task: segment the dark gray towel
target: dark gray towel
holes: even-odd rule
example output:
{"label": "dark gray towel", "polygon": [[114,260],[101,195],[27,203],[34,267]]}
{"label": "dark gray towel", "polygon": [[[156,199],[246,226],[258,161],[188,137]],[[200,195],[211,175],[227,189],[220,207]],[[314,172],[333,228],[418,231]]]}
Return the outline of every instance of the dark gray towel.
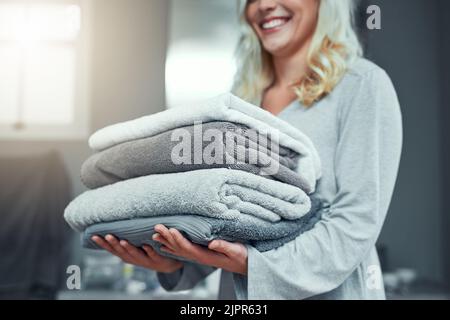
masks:
{"label": "dark gray towel", "polygon": [[[223,157],[220,163],[208,164],[204,163],[198,164],[193,163],[179,164],[174,164],[171,157],[173,149],[181,142],[172,140],[173,129],[151,137],[127,142],[117,145],[93,155],[83,164],[81,172],[81,179],[88,188],[94,189],[120,181],[153,174],[172,173],[215,168],[227,168],[245,171],[281,181],[302,188],[307,194],[310,190],[307,183],[301,174],[301,168],[297,168],[299,155],[288,148],[279,147],[279,150],[272,150],[280,156],[273,157],[271,148],[270,137],[266,137],[270,143],[258,143],[266,140],[256,137],[254,132],[244,126],[228,122],[210,122],[202,124],[202,132],[212,129],[222,134],[222,140],[217,144],[222,151]],[[191,160],[193,160],[195,151],[205,153],[211,142],[202,141],[202,148],[197,150],[194,147],[194,126],[187,126],[177,129],[183,129],[191,138]],[[227,144],[230,140],[225,137],[226,133],[235,137],[231,147]],[[278,170],[267,175],[267,168],[274,168]]]}
{"label": "dark gray towel", "polygon": [[86,229],[82,236],[82,245],[87,248],[96,249],[100,248],[90,238],[95,235],[104,236],[110,234],[114,235],[120,239],[124,239],[139,247],[145,244],[150,245],[163,255],[168,255],[160,251],[160,244],[152,240],[155,225],[162,224],[169,228],[177,229],[193,242],[205,246],[214,239],[220,239],[250,244],[260,251],[264,252],[277,248],[294,239],[302,233],[308,231],[321,219],[322,211],[322,204],[318,199],[311,198],[312,207],[308,214],[299,219],[291,221],[284,220],[274,223],[250,216],[243,215],[240,219],[232,221],[193,215],[164,216],[142,219],[127,220],[97,224]]}

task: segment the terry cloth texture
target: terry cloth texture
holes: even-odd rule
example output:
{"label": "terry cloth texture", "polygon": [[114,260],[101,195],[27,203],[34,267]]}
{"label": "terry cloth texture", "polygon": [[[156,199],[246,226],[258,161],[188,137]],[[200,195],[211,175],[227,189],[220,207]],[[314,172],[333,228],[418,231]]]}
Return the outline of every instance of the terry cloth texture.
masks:
{"label": "terry cloth texture", "polygon": [[82,245],[87,248],[94,249],[102,249],[90,238],[95,235],[104,236],[111,234],[122,240],[126,240],[135,246],[140,247],[145,244],[150,245],[162,255],[170,255],[160,251],[160,243],[153,241],[154,227],[158,224],[162,224],[169,228],[175,228],[181,232],[194,243],[207,246],[209,242],[215,239],[220,239],[250,244],[261,252],[275,249],[292,240],[302,233],[310,230],[321,217],[321,201],[311,198],[311,211],[301,218],[296,220],[284,220],[273,223],[252,216],[242,215],[232,221],[193,215],[164,216],[141,219],[127,220],[97,224],[86,229],[82,236]]}
{"label": "terry cloth texture", "polygon": [[[81,172],[81,179],[88,188],[94,189],[120,181],[152,174],[171,173],[214,168],[227,168],[241,170],[271,178],[299,187],[308,192],[308,182],[303,179],[301,174],[294,171],[297,166],[299,155],[295,152],[286,148],[279,148],[279,150],[271,150],[271,141],[266,137],[258,137],[257,132],[244,126],[227,122],[211,122],[196,126],[188,126],[167,131],[148,138],[139,139],[117,145],[93,155],[83,164]],[[177,159],[181,154],[184,158],[182,163]],[[205,157],[213,158],[213,163]],[[183,145],[183,149],[181,151],[179,145]],[[261,144],[257,140],[264,140]]]}
{"label": "terry cloth texture", "polygon": [[210,169],[166,174],[152,175],[123,181],[97,189],[85,192],[69,204],[65,211],[65,218],[71,227],[78,231],[83,231],[87,227],[97,223],[121,220],[166,215],[198,215],[231,220],[237,219],[241,215],[251,215],[269,221],[275,222],[284,219],[292,220],[300,218],[310,211],[311,205],[310,197],[301,189],[290,185],[258,176],[244,171],[225,169]]}
{"label": "terry cloth texture", "polygon": [[316,181],[321,177],[321,164],[317,151],[309,138],[299,130],[268,112],[237,97],[230,93],[226,93],[197,104],[177,107],[162,112],[126,122],[113,125],[99,130],[90,137],[89,144],[92,149],[100,151],[125,142],[150,137],[180,127],[191,125],[197,122],[226,121],[245,125],[271,137],[276,137],[279,145],[297,152],[300,156],[298,168],[301,170],[301,174],[308,183],[308,193],[314,193]]}

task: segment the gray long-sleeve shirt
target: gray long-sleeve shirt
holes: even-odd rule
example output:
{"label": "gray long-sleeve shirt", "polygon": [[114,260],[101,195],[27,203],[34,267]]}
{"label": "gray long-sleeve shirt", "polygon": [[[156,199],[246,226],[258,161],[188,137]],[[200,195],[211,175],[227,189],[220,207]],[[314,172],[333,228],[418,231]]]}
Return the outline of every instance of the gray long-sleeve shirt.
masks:
{"label": "gray long-sleeve shirt", "polygon": [[[402,146],[402,124],[400,107],[394,87],[386,72],[368,60],[358,59],[351,67],[332,93],[310,108],[305,107],[296,101],[289,105],[278,116],[301,130],[311,138],[321,157],[323,174],[318,183],[316,194],[325,204],[327,208],[322,220],[314,228],[278,249],[262,253],[248,245],[248,275],[242,276],[223,271],[219,298],[258,299],[384,299],[385,295],[375,243],[379,235],[387,213],[397,176]],[[165,289],[174,291],[190,289],[212,272],[214,268],[187,262],[184,268],[172,274],[157,274],[161,284]]]}

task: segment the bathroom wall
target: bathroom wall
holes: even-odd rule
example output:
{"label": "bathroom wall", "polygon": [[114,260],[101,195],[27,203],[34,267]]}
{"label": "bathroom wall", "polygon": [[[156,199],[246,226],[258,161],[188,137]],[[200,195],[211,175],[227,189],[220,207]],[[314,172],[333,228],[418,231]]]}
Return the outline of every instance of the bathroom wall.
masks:
{"label": "bathroom wall", "polygon": [[442,187],[444,162],[441,156],[443,134],[440,129],[443,109],[441,95],[444,88],[441,84],[441,76],[450,71],[443,69],[440,42],[449,29],[439,25],[439,16],[442,11],[437,1],[415,0],[373,0],[364,3],[380,5],[382,17],[382,30],[368,31],[368,57],[387,70],[395,85],[400,101],[403,115],[404,137],[403,154],[396,188],[386,223],[379,242],[387,246],[389,264],[392,268],[405,267],[415,268],[420,275],[434,281],[442,282],[444,278],[444,263],[443,256],[444,250],[443,217],[444,212]]}
{"label": "bathroom wall", "polygon": [[450,2],[445,0],[439,0],[438,5],[439,19],[438,17],[439,37],[440,64],[441,98],[440,106],[441,108],[441,122],[440,124],[441,134],[442,174],[442,188],[441,192],[442,202],[442,222],[441,231],[443,234],[443,248],[444,270],[444,277],[446,286],[450,289],[450,216],[447,203],[445,203],[450,192],[450,167],[446,164],[450,164],[450,142],[448,130],[450,121],[450,37],[448,32],[450,29],[450,19],[447,18],[450,11]]}

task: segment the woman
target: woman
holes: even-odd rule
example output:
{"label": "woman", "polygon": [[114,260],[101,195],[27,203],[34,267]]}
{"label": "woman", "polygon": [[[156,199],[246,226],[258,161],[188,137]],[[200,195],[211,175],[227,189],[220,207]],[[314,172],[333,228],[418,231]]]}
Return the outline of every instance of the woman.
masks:
{"label": "woman", "polygon": [[318,184],[316,194],[326,205],[323,219],[310,231],[278,249],[262,253],[247,245],[217,240],[211,242],[208,249],[192,244],[177,231],[160,225],[156,227],[155,239],[163,244],[167,252],[187,258],[198,263],[182,263],[159,256],[148,246],[143,251],[109,235],[105,239],[94,237],[96,242],[125,261],[158,271],[160,282],[167,290],[183,290],[191,288],[217,268],[223,268],[221,298],[260,299],[384,299],[385,295],[375,245],[388,209],[398,171],[402,141],[401,115],[397,97],[390,79],[382,69],[363,58],[357,37],[352,27],[353,0],[250,0],[240,3],[242,27],[242,36],[238,50],[240,65],[233,90],[235,94],[265,109],[306,133],[314,143],[322,159],[323,175]]}

